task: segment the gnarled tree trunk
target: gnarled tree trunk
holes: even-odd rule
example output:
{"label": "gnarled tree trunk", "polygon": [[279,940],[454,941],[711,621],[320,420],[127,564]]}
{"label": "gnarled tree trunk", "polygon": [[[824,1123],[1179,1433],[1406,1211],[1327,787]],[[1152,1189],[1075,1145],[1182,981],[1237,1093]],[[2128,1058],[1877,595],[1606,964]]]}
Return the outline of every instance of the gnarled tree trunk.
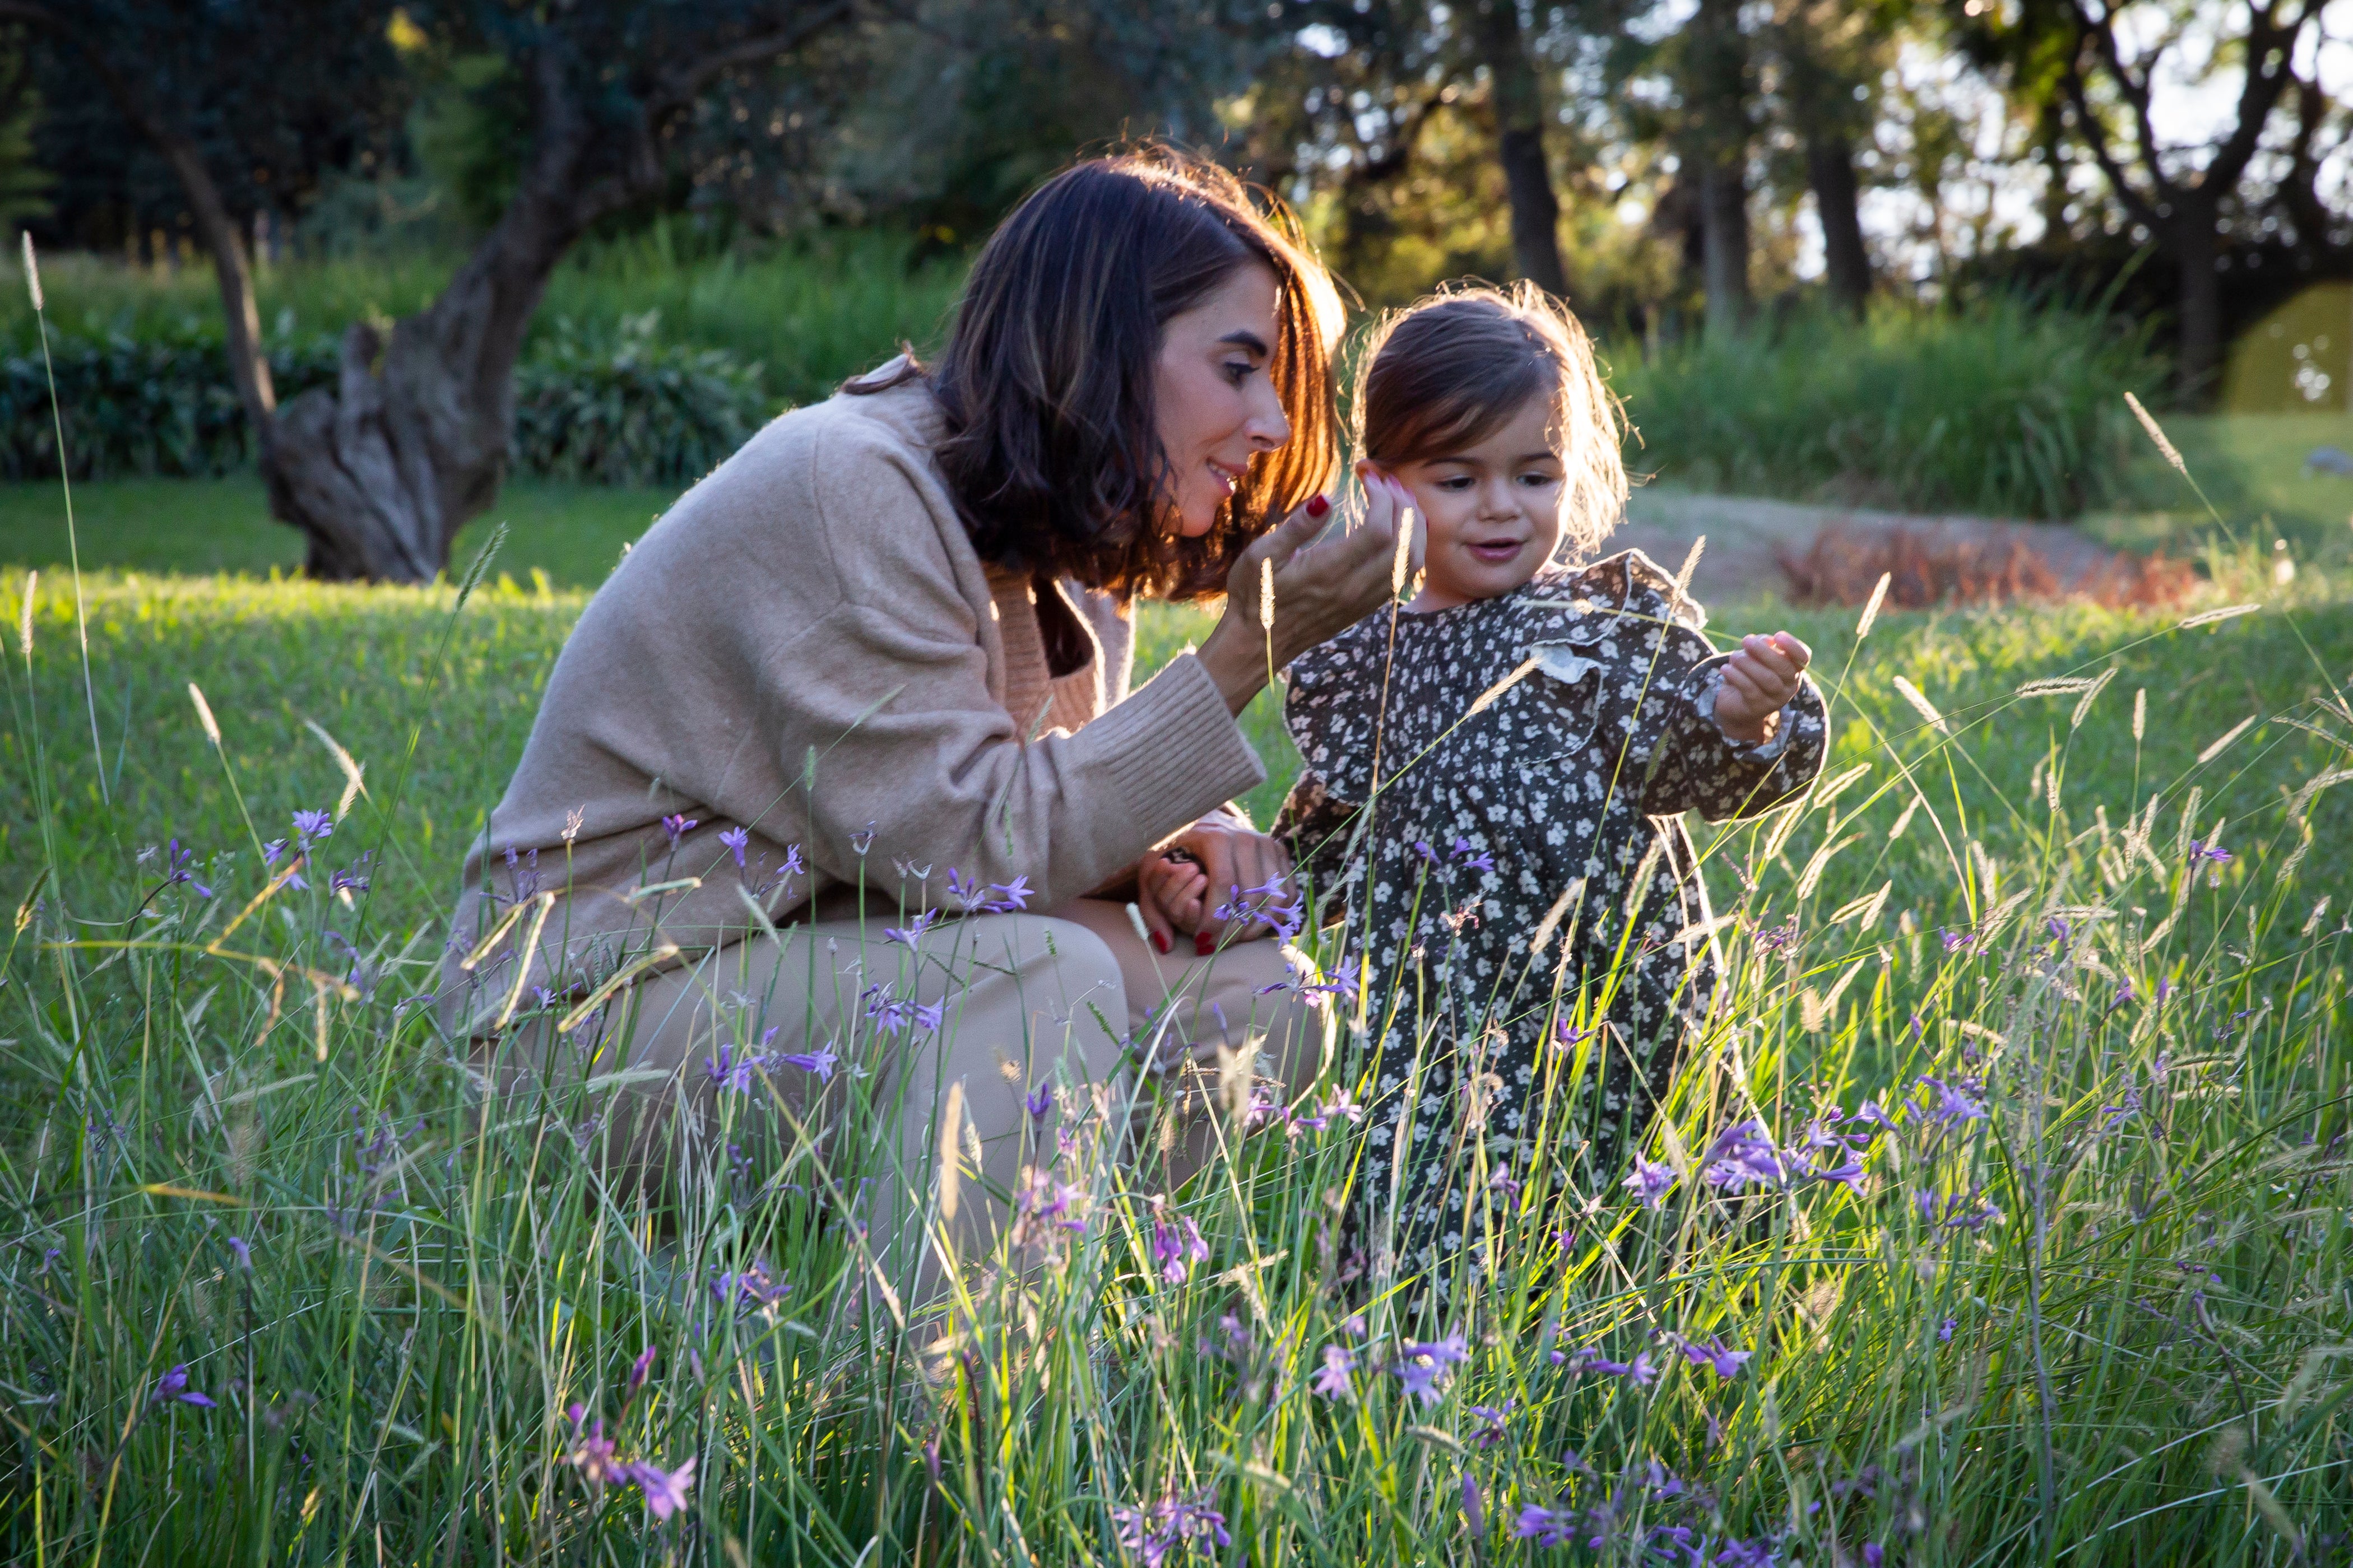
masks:
{"label": "gnarled tree trunk", "polygon": [[1557,297],[1567,295],[1567,282],[1558,242],[1559,206],[1551,184],[1543,135],[1544,115],[1540,85],[1525,52],[1516,0],[1482,0],[1475,17],[1481,57],[1490,74],[1491,101],[1498,135],[1499,160],[1505,177],[1515,266],[1521,276]]}

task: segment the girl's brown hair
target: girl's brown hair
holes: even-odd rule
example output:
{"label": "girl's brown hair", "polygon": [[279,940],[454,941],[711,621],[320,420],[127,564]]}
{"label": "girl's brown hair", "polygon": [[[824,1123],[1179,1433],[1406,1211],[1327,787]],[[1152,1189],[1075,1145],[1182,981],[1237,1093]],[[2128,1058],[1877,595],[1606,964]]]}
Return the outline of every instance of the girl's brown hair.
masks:
{"label": "girl's brown hair", "polygon": [[[927,376],[945,412],[947,432],[936,453],[982,559],[1114,592],[1180,599],[1219,594],[1234,562],[1251,541],[1329,483],[1339,458],[1329,366],[1341,320],[1337,291],[1287,208],[1208,161],[1155,143],[1074,165],[1044,183],[997,226],[973,266],[944,353],[928,371],[910,358],[897,374],[846,383],[855,395]],[[1177,537],[1164,523],[1174,470],[1159,442],[1155,399],[1158,354],[1166,324],[1249,264],[1267,265],[1280,285],[1279,331],[1268,367],[1292,429],[1286,446],[1256,458],[1211,530],[1198,540]]]}
{"label": "girl's brown hair", "polygon": [[1625,427],[1617,401],[1601,381],[1589,338],[1567,309],[1532,284],[1522,282],[1505,289],[1470,285],[1447,288],[1381,320],[1366,343],[1353,404],[1358,450],[1385,470],[1461,452],[1507,423],[1532,397],[1548,398],[1553,406],[1555,437],[1564,463],[1563,548],[1573,556],[1589,553],[1618,524],[1630,489],[1620,450]]}

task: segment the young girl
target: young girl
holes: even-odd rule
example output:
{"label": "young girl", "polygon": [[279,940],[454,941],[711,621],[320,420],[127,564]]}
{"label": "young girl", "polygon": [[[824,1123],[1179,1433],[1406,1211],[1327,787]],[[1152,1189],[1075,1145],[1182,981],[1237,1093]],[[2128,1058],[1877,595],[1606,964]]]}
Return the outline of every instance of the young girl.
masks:
{"label": "young girl", "polygon": [[1278,821],[1326,915],[1347,918],[1379,1051],[1364,1193],[1375,1215],[1395,1209],[1397,1261],[1448,1294],[1446,1261],[1526,1182],[1550,1109],[1544,1157],[1584,1192],[1599,1190],[1672,1079],[1685,1037],[1708,1012],[1715,984],[1706,894],[1679,814],[1695,808],[1713,820],[1759,814],[1804,790],[1821,765],[1826,723],[1805,645],[1783,632],[1717,655],[1702,633],[1705,613],[1640,551],[1571,567],[1613,528],[1627,493],[1616,412],[1577,321],[1535,289],[1451,290],[1394,317],[1375,342],[1357,392],[1362,478],[1419,512],[1424,535],[1422,585],[1402,611],[1382,609],[1292,664],[1285,718],[1306,765]]}

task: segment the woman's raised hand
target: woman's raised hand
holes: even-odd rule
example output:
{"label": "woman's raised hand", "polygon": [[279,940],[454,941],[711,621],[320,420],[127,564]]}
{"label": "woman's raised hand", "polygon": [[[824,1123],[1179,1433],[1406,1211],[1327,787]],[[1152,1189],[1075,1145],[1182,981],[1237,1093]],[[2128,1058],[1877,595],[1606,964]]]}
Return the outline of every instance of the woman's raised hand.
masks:
{"label": "woman's raised hand", "polygon": [[[1226,612],[1197,654],[1236,714],[1240,713],[1276,668],[1355,623],[1392,596],[1398,573],[1399,540],[1409,537],[1410,494],[1385,477],[1367,473],[1366,516],[1358,525],[1331,532],[1332,509],[1327,499],[1318,495],[1247,548],[1229,575]],[[1262,618],[1268,563],[1272,565],[1273,611],[1271,630]]]}

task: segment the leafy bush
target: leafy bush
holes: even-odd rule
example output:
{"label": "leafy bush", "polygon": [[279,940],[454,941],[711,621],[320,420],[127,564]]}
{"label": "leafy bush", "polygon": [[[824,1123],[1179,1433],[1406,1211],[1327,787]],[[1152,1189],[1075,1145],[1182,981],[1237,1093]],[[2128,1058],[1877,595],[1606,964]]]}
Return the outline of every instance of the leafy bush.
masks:
{"label": "leafy bush", "polygon": [[617,342],[605,345],[568,319],[517,373],[514,449],[518,468],[537,475],[621,486],[690,480],[713,468],[755,430],[767,408],[759,366],[741,363],[725,352],[655,342],[656,312],[649,311],[625,320]]}
{"label": "leafy bush", "polygon": [[[514,462],[521,472],[619,485],[665,484],[699,477],[742,443],[769,409],[759,370],[724,352],[657,342],[651,311],[623,320],[618,332],[597,335],[564,320],[532,345],[515,374]],[[52,340],[51,349],[71,471],[76,479],[217,477],[252,462],[253,440],[228,375],[219,330],[185,318],[153,336]],[[55,476],[58,463],[47,370],[37,348],[0,358],[0,476],[17,480]],[[336,377],[339,349],[331,338],[273,341],[269,353],[280,403]]]}
{"label": "leafy bush", "polygon": [[1614,363],[1613,383],[1642,439],[1629,445],[1629,462],[1697,489],[1818,499],[1926,512],[1954,511],[2029,518],[2064,518],[2122,500],[2137,435],[2121,398],[2127,390],[2151,399],[2168,381],[2145,326],[2013,298],[1995,298],[1954,312],[1883,305],[1863,321],[1810,312],[1746,334],[1680,343]]}

